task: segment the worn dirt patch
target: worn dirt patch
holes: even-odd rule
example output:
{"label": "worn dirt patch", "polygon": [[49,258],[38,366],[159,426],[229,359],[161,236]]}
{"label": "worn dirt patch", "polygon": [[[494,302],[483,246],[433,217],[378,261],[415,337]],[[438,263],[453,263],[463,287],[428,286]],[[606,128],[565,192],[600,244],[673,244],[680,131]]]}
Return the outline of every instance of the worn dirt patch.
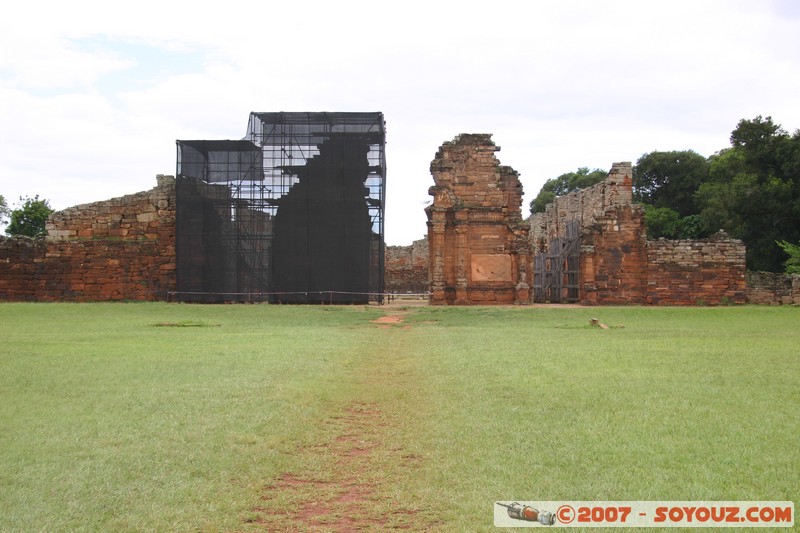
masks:
{"label": "worn dirt patch", "polygon": [[315,476],[311,473],[286,472],[271,484],[265,487],[261,500],[264,504],[253,508],[251,517],[245,520],[271,531],[325,531],[346,532],[364,530],[408,529],[424,530],[426,525],[417,523],[417,510],[396,508],[389,513],[376,512],[385,497],[381,489],[391,482],[382,468],[382,462],[393,461],[401,468],[415,467],[420,458],[397,448],[391,448],[382,440],[381,429],[387,426],[379,406],[366,403],[353,403],[340,415],[325,421],[337,428],[337,435],[327,442],[311,446],[299,452],[309,454],[309,463],[326,463],[330,466],[324,475]]}
{"label": "worn dirt patch", "polygon": [[407,324],[403,325],[405,316],[408,312],[394,311],[390,313],[371,321],[371,323],[377,324],[382,329],[390,329],[402,325],[401,329],[407,330],[412,328]]}
{"label": "worn dirt patch", "polygon": [[398,325],[402,324],[404,319],[403,316],[396,314],[392,314],[383,316],[371,321],[373,323],[378,325],[382,329],[390,329]]}

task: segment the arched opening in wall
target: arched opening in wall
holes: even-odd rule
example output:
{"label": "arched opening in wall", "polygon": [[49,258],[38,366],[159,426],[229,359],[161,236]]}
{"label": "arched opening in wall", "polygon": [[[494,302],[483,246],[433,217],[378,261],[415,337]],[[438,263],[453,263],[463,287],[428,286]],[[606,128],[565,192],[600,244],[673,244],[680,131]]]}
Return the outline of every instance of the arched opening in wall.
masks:
{"label": "arched opening in wall", "polygon": [[454,305],[456,298],[456,289],[453,287],[446,287],[444,290],[445,297],[445,301],[447,305]]}

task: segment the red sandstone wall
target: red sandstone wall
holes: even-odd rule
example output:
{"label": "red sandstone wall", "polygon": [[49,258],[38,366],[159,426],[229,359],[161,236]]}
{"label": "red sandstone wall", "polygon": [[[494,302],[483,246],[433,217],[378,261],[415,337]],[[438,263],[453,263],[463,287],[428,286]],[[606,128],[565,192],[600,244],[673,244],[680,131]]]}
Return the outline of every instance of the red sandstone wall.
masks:
{"label": "red sandstone wall", "polygon": [[745,260],[745,246],[740,240],[730,239],[723,234],[707,240],[663,240],[648,241],[647,303],[659,305],[694,305],[703,304],[716,305],[728,303],[747,303],[747,290]]}
{"label": "red sandstone wall", "polygon": [[43,239],[15,238],[0,237],[0,300],[20,301],[36,299],[36,295],[42,283],[46,283],[46,272],[44,263],[47,252],[47,248]]}
{"label": "red sandstone wall", "polygon": [[501,149],[495,145],[490,134],[463,134],[441,146],[430,166],[435,185],[428,190],[435,199],[426,209],[430,250],[430,303],[434,305],[455,304],[460,305],[479,304],[529,303],[529,260],[528,227],[521,219],[522,186],[516,171],[500,164],[494,153]]}
{"label": "red sandstone wall", "polygon": [[150,241],[174,238],[175,208],[175,182],[172,176],[157,175],[157,187],[150,190],[103,201],[71,207],[51,215],[47,223],[48,241],[55,242],[72,241],[88,239],[104,239],[137,241],[146,240]]}
{"label": "red sandstone wall", "polygon": [[538,252],[549,240],[565,233],[566,222],[577,220],[588,232],[599,219],[606,220],[608,211],[633,205],[632,198],[632,165],[628,162],[623,163],[614,163],[607,179],[591,187],[577,190],[556,198],[556,200],[547,206],[545,212],[533,214],[529,219],[531,226],[530,237],[534,247],[533,251]]}
{"label": "red sandstone wall", "polygon": [[646,299],[646,282],[647,260],[643,210],[632,202],[632,166],[630,162],[614,163],[606,180],[592,187],[575,191],[558,198],[546,208],[545,213],[537,213],[530,218],[531,228],[531,242],[534,252],[546,251],[552,239],[565,235],[566,222],[578,221],[581,227],[581,248],[580,261],[581,283],[579,301],[586,305],[643,304]]}
{"label": "red sandstone wall", "polygon": [[645,304],[647,276],[647,254],[644,227],[644,213],[638,206],[628,205],[606,211],[604,216],[595,218],[591,231],[587,231],[582,234],[580,263],[581,275],[581,303],[585,305],[606,305]]}
{"label": "red sandstone wall", "polygon": [[158,187],[148,191],[100,202],[78,206],[53,214],[48,223],[48,236],[46,240],[14,239],[0,239],[0,300],[52,301],[166,300],[169,292],[175,290],[175,180],[168,176],[158,176]]}
{"label": "red sandstone wall", "polygon": [[429,252],[427,238],[414,241],[410,246],[386,246],[385,251],[385,292],[402,293],[424,293],[428,291],[429,277]]}
{"label": "red sandstone wall", "polygon": [[566,221],[577,220],[581,226],[581,290],[580,301],[587,305],[640,304],[677,305],[740,303],[747,301],[744,258],[745,248],[741,241],[729,239],[723,235],[708,240],[688,241],[646,241],[643,210],[632,202],[631,163],[615,163],[607,179],[600,184],[559,197],[543,212],[531,217],[531,240],[534,251],[546,249],[550,240],[564,234]]}

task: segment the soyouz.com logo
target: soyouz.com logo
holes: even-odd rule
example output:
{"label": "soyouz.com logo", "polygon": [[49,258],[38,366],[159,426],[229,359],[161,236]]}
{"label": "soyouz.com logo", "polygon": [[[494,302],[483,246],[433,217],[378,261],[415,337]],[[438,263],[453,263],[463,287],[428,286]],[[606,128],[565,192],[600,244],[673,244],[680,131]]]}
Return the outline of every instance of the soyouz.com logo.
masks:
{"label": "soyouz.com logo", "polygon": [[494,526],[499,527],[694,527],[794,527],[794,503],[790,501],[565,501],[497,501],[494,506]]}

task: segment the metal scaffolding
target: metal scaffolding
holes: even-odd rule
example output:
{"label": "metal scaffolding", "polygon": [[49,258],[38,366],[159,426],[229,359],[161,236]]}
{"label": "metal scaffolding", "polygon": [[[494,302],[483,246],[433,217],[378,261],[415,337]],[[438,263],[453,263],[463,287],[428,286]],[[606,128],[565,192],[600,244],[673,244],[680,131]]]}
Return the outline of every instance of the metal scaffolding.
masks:
{"label": "metal scaffolding", "polygon": [[385,129],[383,113],[278,113],[250,113],[246,139],[215,141],[177,141],[177,299],[184,301],[264,301],[292,303],[363,303],[382,300],[384,262],[384,213],[386,186]]}

